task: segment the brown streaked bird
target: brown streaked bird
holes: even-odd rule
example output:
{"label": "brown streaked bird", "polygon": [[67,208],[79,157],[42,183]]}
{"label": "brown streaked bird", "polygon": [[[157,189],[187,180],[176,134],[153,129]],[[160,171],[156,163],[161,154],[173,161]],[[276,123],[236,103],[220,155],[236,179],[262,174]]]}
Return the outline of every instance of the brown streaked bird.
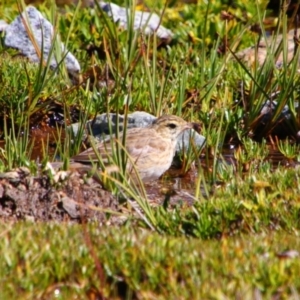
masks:
{"label": "brown streaked bird", "polygon": [[[165,115],[156,119],[150,126],[143,128],[132,128],[127,130],[126,135],[126,149],[130,157],[127,161],[127,165],[126,168],[129,173],[134,173],[133,168],[130,162],[133,162],[139,173],[140,178],[144,181],[154,180],[160,177],[164,172],[170,168],[175,152],[177,140],[179,136],[184,130],[193,128],[193,124],[185,121],[181,118],[173,115]],[[83,152],[73,157],[73,161],[84,163],[93,162],[91,161],[97,162],[97,156],[93,148],[89,148]],[[104,160],[107,156],[111,156],[111,140],[100,143],[96,145],[96,149]],[[118,139],[122,140],[122,136]]]}

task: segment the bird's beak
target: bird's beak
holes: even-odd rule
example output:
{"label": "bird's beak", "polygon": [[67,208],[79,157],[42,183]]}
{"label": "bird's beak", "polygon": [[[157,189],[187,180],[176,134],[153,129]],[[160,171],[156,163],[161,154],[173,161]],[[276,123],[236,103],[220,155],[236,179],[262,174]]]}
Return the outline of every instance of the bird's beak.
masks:
{"label": "bird's beak", "polygon": [[185,129],[193,129],[194,127],[193,123],[194,124],[195,123],[190,122],[186,124]]}

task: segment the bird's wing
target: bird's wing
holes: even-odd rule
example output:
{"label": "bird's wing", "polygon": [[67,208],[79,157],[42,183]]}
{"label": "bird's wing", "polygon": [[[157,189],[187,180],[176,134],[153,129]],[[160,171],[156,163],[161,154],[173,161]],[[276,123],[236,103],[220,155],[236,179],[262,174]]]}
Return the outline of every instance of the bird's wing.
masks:
{"label": "bird's wing", "polygon": [[[143,128],[143,130],[140,128],[132,128],[127,130],[126,137],[126,150],[133,160],[138,157],[142,157],[158,149],[157,142],[157,136],[155,130],[148,128]],[[101,157],[104,163],[108,160],[109,156],[111,156],[113,151],[116,151],[117,139],[113,138],[96,144],[94,148],[97,149],[98,153]],[[93,148],[90,148],[71,158],[75,161],[84,162],[98,161],[98,157]],[[120,146],[120,150],[122,147],[121,145],[122,141],[122,135],[121,135],[118,142]],[[158,143],[160,148],[162,143]]]}
{"label": "bird's wing", "polygon": [[135,136],[135,137],[131,135],[127,137],[126,142],[126,148],[128,153],[133,159],[137,159],[142,158],[146,156],[152,155],[155,153],[160,153],[165,151],[166,149],[166,145],[162,140],[162,138],[158,135],[154,133],[150,134],[150,132],[144,132],[143,130],[143,134],[139,134]]}

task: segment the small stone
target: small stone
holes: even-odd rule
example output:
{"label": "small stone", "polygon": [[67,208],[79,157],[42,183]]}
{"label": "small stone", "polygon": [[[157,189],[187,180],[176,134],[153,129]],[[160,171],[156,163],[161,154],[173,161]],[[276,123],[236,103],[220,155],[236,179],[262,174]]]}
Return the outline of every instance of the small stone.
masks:
{"label": "small stone", "polygon": [[62,205],[64,209],[69,215],[72,218],[78,218],[79,216],[79,211],[77,210],[77,206],[76,202],[72,199],[66,196],[63,196],[61,199]]}
{"label": "small stone", "polygon": [[25,202],[27,200],[28,196],[28,192],[22,191],[19,190],[15,188],[10,188],[12,189],[7,189],[5,192],[5,196],[14,201],[15,203],[20,202]]}
{"label": "small stone", "polygon": [[19,184],[18,186],[18,190],[23,191],[27,191],[27,189],[25,185],[23,184]]}
{"label": "small stone", "polygon": [[[151,35],[155,32],[160,39],[166,40],[170,40],[173,36],[172,31],[168,29],[161,25],[161,18],[157,14],[143,11],[134,11],[134,17],[133,26],[134,30],[139,30],[143,31],[147,35]],[[100,6],[113,20],[116,23],[122,28],[127,29],[128,27],[128,15],[130,18],[130,9],[119,6],[113,3],[107,3],[101,0],[99,3]]]}
{"label": "small stone", "polygon": [[32,222],[32,223],[35,222],[35,217],[30,215],[25,215],[25,221]]}
{"label": "small stone", "polygon": [[16,170],[20,173],[21,173],[26,176],[30,175],[30,173],[31,173],[29,168],[23,166],[21,167],[20,167]]}
{"label": "small stone", "polygon": [[287,258],[291,259],[299,257],[299,252],[296,250],[287,250],[280,253],[277,253],[277,256],[282,259],[287,259]]}
{"label": "small stone", "polygon": [[14,181],[18,180],[19,182],[20,178],[19,173],[16,171],[8,171],[10,172],[0,173],[0,179],[7,179],[9,181]]}

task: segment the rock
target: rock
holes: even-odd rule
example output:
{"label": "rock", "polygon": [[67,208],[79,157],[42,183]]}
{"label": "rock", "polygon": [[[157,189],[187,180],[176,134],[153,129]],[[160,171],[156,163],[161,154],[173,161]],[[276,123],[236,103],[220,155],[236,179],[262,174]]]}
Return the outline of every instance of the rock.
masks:
{"label": "rock", "polygon": [[[276,110],[278,105],[277,101],[273,101],[267,100],[262,107],[261,112],[260,112],[262,116],[260,122],[263,124],[265,124],[271,121]],[[280,123],[284,120],[288,122],[289,121],[291,121],[292,117],[292,115],[288,105],[284,105],[286,106],[282,107],[281,111],[277,120]],[[296,104],[295,107],[296,109],[298,106],[298,104]],[[280,124],[276,124],[279,126]]]}
{"label": "rock", "polygon": [[23,176],[27,176],[31,174],[30,169],[26,167],[22,166],[18,168],[17,167],[16,171]]}
{"label": "rock", "polygon": [[0,20],[0,33],[5,30],[5,29],[8,25],[4,20]]}
{"label": "rock", "polygon": [[191,129],[183,132],[178,138],[176,149],[177,152],[182,151],[184,150],[185,152],[190,145],[190,140],[192,139],[194,143],[197,148],[201,148],[205,143],[205,137],[197,133],[195,130]]}
{"label": "rock", "polygon": [[[268,54],[271,49],[269,49],[274,42],[274,37],[270,37],[266,40],[262,39],[257,46],[253,46],[240,51],[236,53],[237,57],[245,62],[249,65],[255,64],[255,60],[257,60],[258,65],[262,66]],[[290,62],[294,56],[295,47],[294,34],[294,29],[287,32],[287,62]],[[277,59],[276,65],[279,69],[283,64],[283,55],[281,49],[281,52]],[[274,49],[276,51],[279,45],[283,38],[283,34],[279,34],[275,41],[276,45]]]}
{"label": "rock", "polygon": [[5,197],[6,197],[14,201],[14,202],[18,202],[25,203],[29,196],[27,191],[23,191],[15,188],[9,188],[11,189],[6,189],[5,193]]}
{"label": "rock", "polygon": [[[91,132],[90,133],[98,139],[101,140],[103,139],[103,134],[110,138],[109,124],[110,122],[113,132],[115,133],[117,129],[117,119],[118,115],[114,113],[110,113],[108,116],[105,112],[104,114],[98,115],[95,120],[91,120],[87,122],[87,128],[90,128]],[[145,127],[151,124],[156,118],[152,115],[145,112],[135,112],[128,115],[127,128],[141,127]],[[123,127],[124,117],[123,115],[119,115],[119,130],[123,132]]]}
{"label": "rock", "polygon": [[[109,128],[109,121],[111,124],[112,132],[115,133],[117,129],[117,114],[113,113],[108,114],[104,113],[104,114],[99,115],[93,120],[89,120],[86,124],[86,128],[88,132],[92,135],[99,141],[104,140],[110,137]],[[191,130],[187,130],[183,133],[182,133],[178,139],[177,147],[177,151],[188,148],[190,144],[190,137],[192,136],[196,147],[202,147],[205,142],[205,137],[199,134],[192,129]],[[145,127],[151,125],[156,118],[156,117],[148,113],[140,111],[138,111],[128,115],[128,128],[141,127]],[[75,123],[68,127],[72,132],[75,137],[78,134],[80,123]],[[123,130],[124,115],[119,115],[119,131]]]}
{"label": "rock", "polygon": [[[38,51],[40,52],[43,46],[43,60],[46,62],[50,53],[52,45],[54,31],[51,23],[43,17],[41,13],[33,6],[28,6],[25,11],[20,15],[10,24],[5,29],[5,40],[4,42],[7,47],[11,47],[19,50],[24,56],[28,57],[30,61],[39,63],[41,58],[41,54],[37,52],[29,36],[27,31],[31,29],[34,38],[38,47]],[[65,54],[64,62],[69,73],[76,76],[80,70],[80,66],[76,58],[64,48],[66,47],[61,42],[61,50],[63,58]],[[54,53],[51,53],[50,65],[52,69],[56,69],[58,65],[59,61],[54,57]],[[30,29],[26,29],[27,25]],[[26,23],[26,28],[23,24]]]}
{"label": "rock", "polygon": [[5,179],[10,182],[16,183],[20,181],[21,179],[26,177],[26,176],[30,175],[30,171],[28,168],[24,167],[21,167],[17,168],[7,172],[0,173],[0,179]]}
{"label": "rock", "polygon": [[[155,32],[160,39],[169,40],[173,37],[173,32],[161,25],[161,18],[157,14],[143,11],[135,11],[134,18],[134,22],[133,26],[134,30],[141,30],[147,35],[151,35]],[[119,6],[113,3],[107,3],[100,0],[99,4],[102,9],[112,18],[114,22],[118,23],[121,28],[128,29],[127,15],[130,15],[130,9]]]}
{"label": "rock", "polygon": [[[266,133],[271,134],[280,138],[285,138],[292,133],[294,134],[295,138],[299,139],[296,132],[291,131],[291,123],[293,119],[293,113],[290,109],[288,105],[281,106],[282,105],[275,100],[271,101],[267,100],[261,105],[259,117],[257,120],[256,125],[252,130],[253,135],[257,138],[260,138],[266,134]],[[295,107],[296,112],[299,106],[296,102]],[[277,113],[278,105],[280,105],[280,111],[281,112]],[[275,112],[277,116],[276,120],[273,120]],[[276,95],[275,92],[272,98],[276,99]],[[272,124],[270,123],[272,120]]]}
{"label": "rock", "polygon": [[76,201],[75,201],[69,197],[68,197],[65,195],[63,195],[60,200],[61,200],[64,210],[68,213],[71,218],[78,218],[80,215],[80,210],[78,209]]}
{"label": "rock", "polygon": [[0,173],[0,179],[5,179],[11,182],[19,182],[20,180],[20,176],[18,172],[16,171],[10,171],[8,172]]}

